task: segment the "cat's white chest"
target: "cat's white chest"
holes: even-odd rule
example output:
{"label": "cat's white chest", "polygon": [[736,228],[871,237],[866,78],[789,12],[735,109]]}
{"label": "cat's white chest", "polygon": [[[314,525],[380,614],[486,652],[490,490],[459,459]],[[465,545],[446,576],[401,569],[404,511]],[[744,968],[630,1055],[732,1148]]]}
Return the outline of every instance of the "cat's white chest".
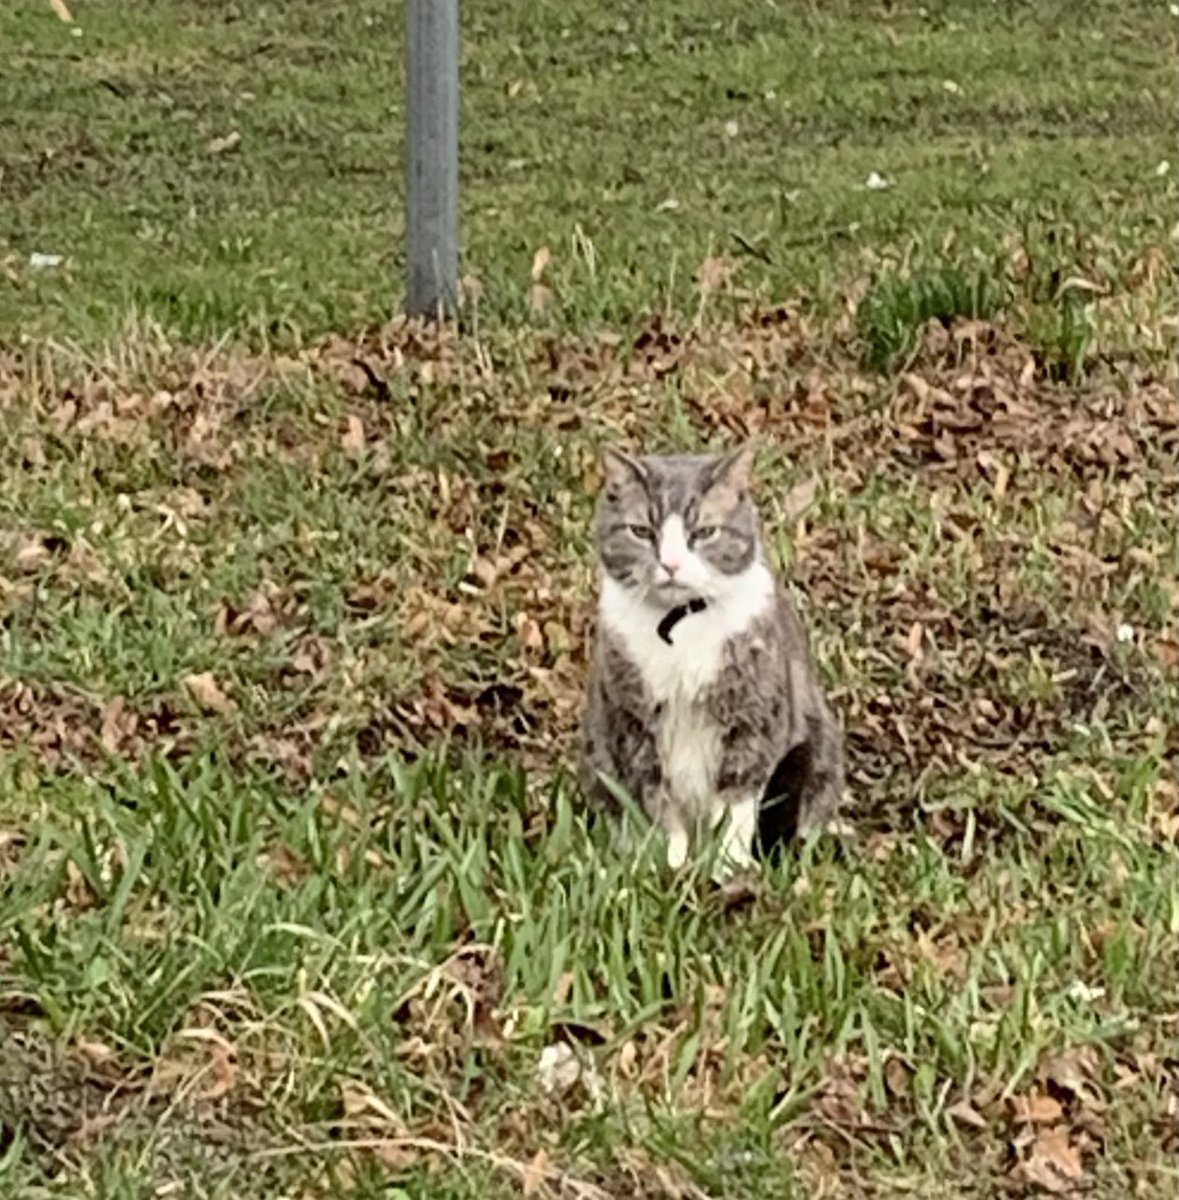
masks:
{"label": "cat's white chest", "polygon": [[745,572],[729,594],[713,602],[701,612],[684,617],[672,628],[670,646],[657,633],[660,614],[606,576],[602,585],[600,612],[604,626],[621,640],[629,657],[638,669],[655,712],[655,730],[665,782],[677,807],[699,817],[712,813],[723,745],[723,732],[711,718],[704,703],[708,689],[715,683],[724,665],[726,646],[772,605],[775,585],[768,569],[759,562]]}

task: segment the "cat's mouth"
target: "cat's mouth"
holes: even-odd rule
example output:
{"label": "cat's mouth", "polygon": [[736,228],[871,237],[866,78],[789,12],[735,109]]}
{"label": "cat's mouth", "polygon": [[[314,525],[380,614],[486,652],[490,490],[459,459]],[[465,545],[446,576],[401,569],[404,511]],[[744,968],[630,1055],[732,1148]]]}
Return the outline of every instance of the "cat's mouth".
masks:
{"label": "cat's mouth", "polygon": [[662,602],[675,603],[692,596],[696,594],[694,589],[687,585],[673,580],[664,580],[654,584],[654,590]]}
{"label": "cat's mouth", "polygon": [[678,582],[666,582],[653,585],[647,595],[647,601],[652,607],[665,613],[686,605],[707,604],[710,598],[702,594],[698,588]]}

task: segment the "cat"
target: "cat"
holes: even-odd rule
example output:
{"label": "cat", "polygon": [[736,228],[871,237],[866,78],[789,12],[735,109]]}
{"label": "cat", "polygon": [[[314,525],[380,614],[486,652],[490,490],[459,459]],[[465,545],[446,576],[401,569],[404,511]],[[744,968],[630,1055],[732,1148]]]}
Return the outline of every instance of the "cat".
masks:
{"label": "cat", "polygon": [[682,867],[703,831],[721,827],[719,869],[722,874],[750,865],[768,844],[823,829],[841,802],[844,783],[843,734],[819,683],[798,614],[768,561],[750,488],[756,448],[748,444],[726,454],[633,456],[615,448],[603,451],[604,483],[593,528],[601,577],[597,626],[581,723],[579,780],[588,800],[610,806],[617,785],[634,798],[666,836],[670,867]]}

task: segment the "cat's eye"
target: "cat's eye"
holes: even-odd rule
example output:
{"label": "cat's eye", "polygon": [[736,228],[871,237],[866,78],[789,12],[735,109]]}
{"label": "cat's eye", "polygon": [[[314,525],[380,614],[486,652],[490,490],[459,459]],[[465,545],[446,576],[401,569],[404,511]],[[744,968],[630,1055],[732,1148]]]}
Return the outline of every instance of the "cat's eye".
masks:
{"label": "cat's eye", "polygon": [[639,540],[650,542],[654,542],[654,531],[650,526],[638,524],[627,525],[627,529],[630,534]]}
{"label": "cat's eye", "polygon": [[690,542],[694,545],[713,540],[718,535],[720,531],[719,527],[711,526],[700,526],[693,530],[690,536]]}

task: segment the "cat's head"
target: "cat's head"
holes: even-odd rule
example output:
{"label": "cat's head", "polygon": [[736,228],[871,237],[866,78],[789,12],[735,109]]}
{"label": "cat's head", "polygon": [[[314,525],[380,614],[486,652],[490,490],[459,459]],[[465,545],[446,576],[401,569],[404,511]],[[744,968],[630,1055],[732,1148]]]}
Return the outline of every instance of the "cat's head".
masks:
{"label": "cat's head", "polygon": [[755,447],[747,445],[723,455],[656,455],[635,457],[612,448],[603,452],[605,485],[599,501],[595,530],[596,549],[604,571],[622,586],[660,605],[673,606],[697,598],[714,601],[738,586],[744,573],[759,559],[760,539],[756,509],[749,492]]}

